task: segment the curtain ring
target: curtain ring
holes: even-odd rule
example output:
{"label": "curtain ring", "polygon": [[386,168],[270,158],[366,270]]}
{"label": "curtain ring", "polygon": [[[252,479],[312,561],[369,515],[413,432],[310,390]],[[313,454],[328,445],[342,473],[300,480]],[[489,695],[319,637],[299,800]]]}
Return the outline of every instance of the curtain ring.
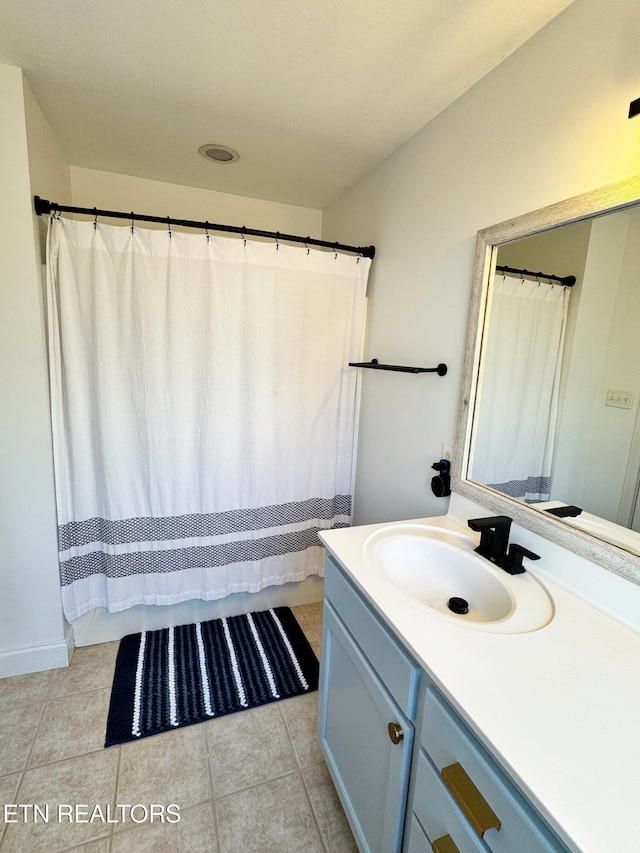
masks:
{"label": "curtain ring", "polygon": [[337,248],[338,244],[336,243],[334,246],[334,261],[336,261],[338,256],[338,252]]}
{"label": "curtain ring", "polygon": [[279,251],[279,241],[280,233],[278,232],[276,232],[275,240],[276,242],[276,251]]}
{"label": "curtain ring", "polygon": [[131,231],[132,235],[134,233],[135,215],[133,211],[131,211]]}
{"label": "curtain ring", "polygon": [[98,218],[98,214],[97,209],[98,208],[94,207],[94,220],[93,224],[94,226],[94,230],[97,230]]}
{"label": "curtain ring", "polygon": [[170,217],[168,216],[167,215],[168,234],[170,239],[172,238],[171,225]]}
{"label": "curtain ring", "polygon": [[210,241],[210,236],[208,231],[209,225],[208,221],[205,221],[205,230],[207,242],[208,244]]}
{"label": "curtain ring", "polygon": [[310,253],[310,249],[307,242],[310,239],[308,235],[304,242],[305,247],[307,250],[307,255],[308,257]]}
{"label": "curtain ring", "polygon": [[241,230],[241,234],[243,241],[243,248],[246,248],[247,242],[245,234],[245,226],[242,226]]}

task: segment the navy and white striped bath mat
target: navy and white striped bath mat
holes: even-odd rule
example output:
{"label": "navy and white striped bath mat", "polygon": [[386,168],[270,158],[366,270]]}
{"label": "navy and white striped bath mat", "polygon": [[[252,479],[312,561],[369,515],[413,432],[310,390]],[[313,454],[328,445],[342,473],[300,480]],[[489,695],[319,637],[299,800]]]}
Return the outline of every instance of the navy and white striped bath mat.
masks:
{"label": "navy and white striped bath mat", "polygon": [[111,746],[315,690],[318,685],[319,662],[289,607],[278,607],[269,610],[125,636],[121,641],[117,657],[107,725],[105,746]]}

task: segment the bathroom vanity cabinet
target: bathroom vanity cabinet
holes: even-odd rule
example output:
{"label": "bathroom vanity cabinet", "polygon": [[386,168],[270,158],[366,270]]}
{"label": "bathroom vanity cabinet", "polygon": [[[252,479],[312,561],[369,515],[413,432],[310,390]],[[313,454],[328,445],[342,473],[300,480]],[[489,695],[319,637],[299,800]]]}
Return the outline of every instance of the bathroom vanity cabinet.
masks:
{"label": "bathroom vanity cabinet", "polygon": [[401,849],[413,745],[420,669],[397,641],[382,625],[331,560],[326,572],[320,685],[319,739],[333,779],[345,808],[360,849],[364,851],[397,851]]}
{"label": "bathroom vanity cabinet", "polygon": [[337,562],[328,555],[326,569],[323,635],[319,697],[319,740],[331,774],[343,804],[360,850],[381,853],[447,853],[479,851],[502,853],[543,853],[568,850],[549,828],[436,687],[427,671],[415,661],[396,634],[381,620]]}

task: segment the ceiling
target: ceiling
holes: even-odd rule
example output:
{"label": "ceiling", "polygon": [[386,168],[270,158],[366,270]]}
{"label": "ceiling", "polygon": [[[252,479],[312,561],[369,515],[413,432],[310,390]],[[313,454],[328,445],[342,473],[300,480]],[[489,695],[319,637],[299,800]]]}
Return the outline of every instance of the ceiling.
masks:
{"label": "ceiling", "polygon": [[[0,62],[23,68],[30,85],[72,165],[322,209],[376,165],[572,2],[568,0],[537,0],[527,3],[499,0],[275,0],[102,0],[2,0],[0,7]],[[208,162],[197,151],[205,143],[223,144],[239,151],[241,160],[227,165]]]}

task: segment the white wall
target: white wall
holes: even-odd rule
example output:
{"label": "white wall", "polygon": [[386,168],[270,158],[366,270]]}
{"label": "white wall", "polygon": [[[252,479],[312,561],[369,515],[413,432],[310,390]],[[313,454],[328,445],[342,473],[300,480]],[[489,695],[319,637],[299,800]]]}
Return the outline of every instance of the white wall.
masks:
{"label": "white wall", "polygon": [[[27,135],[27,142],[31,188],[31,195],[38,195],[43,198],[52,198],[62,204],[71,204],[71,171],[67,159],[51,126],[44,115],[26,80],[24,80],[24,100]],[[34,217],[39,238],[37,246],[39,253],[38,260],[44,263],[46,248],[47,217]]]}
{"label": "white wall", "polygon": [[40,274],[31,199],[25,106],[21,70],[0,64],[0,101],[3,117],[0,123],[0,185],[3,191],[0,206],[0,284],[3,309],[0,313],[0,395],[3,413],[0,422],[1,469],[0,486],[0,676],[65,665],[68,660],[59,590],[55,512]]}
{"label": "white wall", "polygon": [[439,457],[442,443],[453,442],[475,235],[477,230],[540,207],[640,172],[640,119],[627,120],[629,102],[640,95],[640,18],[635,0],[577,1],[323,213],[324,237],[356,243],[374,243],[378,248],[371,275],[367,358],[430,366],[444,360],[450,367],[446,378],[364,372],[355,504],[358,523],[446,513],[446,500],[434,498],[428,487],[431,463]]}
{"label": "white wall", "polygon": [[[225,193],[72,166],[71,175],[73,205],[114,210],[133,210],[138,213],[211,222],[320,238],[322,225],[322,212],[318,210],[239,196]],[[112,224],[118,224],[118,220],[104,220]],[[48,200],[61,201],[57,197]],[[146,222],[144,227],[153,227]]]}

